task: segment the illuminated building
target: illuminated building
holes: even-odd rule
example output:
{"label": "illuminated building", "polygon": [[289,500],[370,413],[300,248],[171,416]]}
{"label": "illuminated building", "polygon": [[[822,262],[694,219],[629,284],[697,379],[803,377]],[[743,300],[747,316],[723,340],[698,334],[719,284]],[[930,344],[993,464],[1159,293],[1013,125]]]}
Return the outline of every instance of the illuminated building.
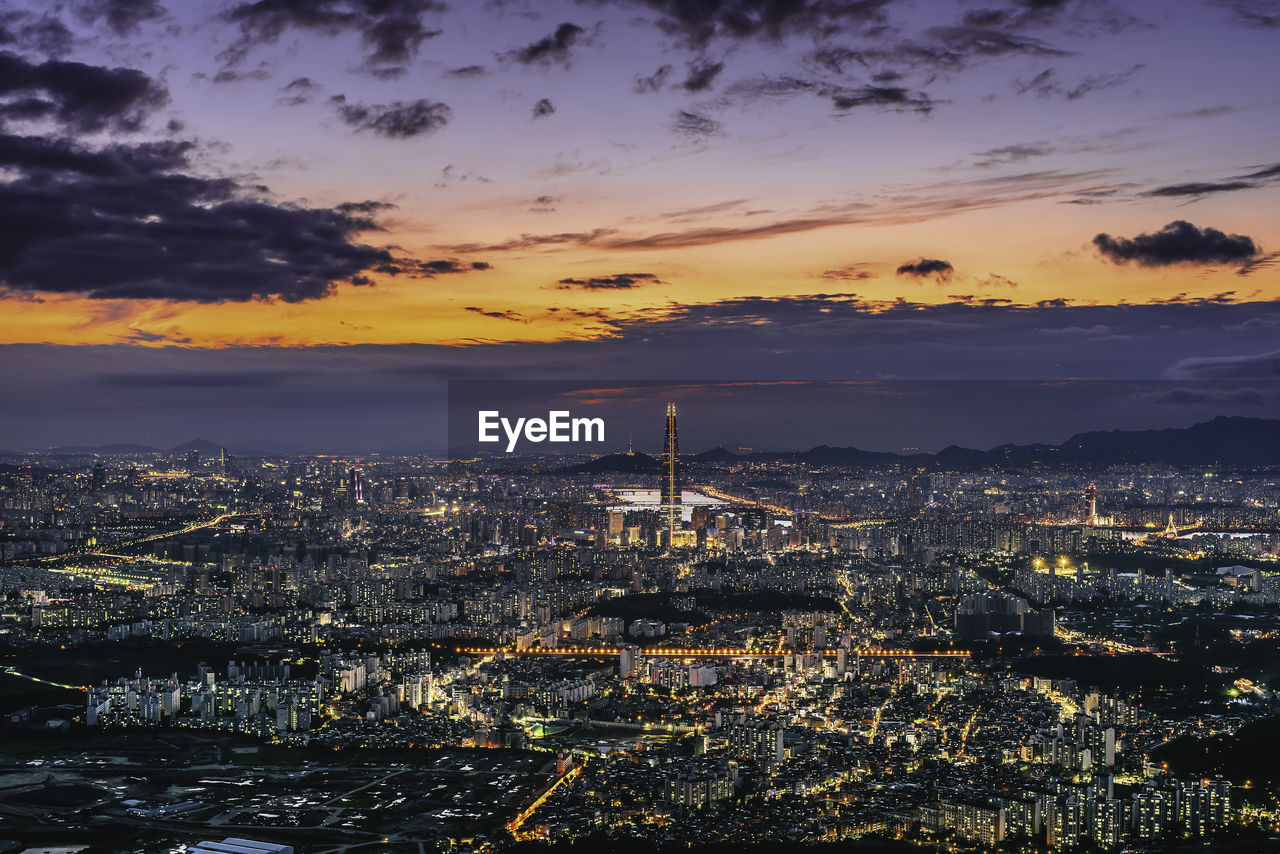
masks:
{"label": "illuminated building", "polygon": [[664,440],[662,456],[661,493],[661,509],[665,519],[668,546],[672,543],[680,520],[681,498],[682,493],[680,472],[676,414],[675,404],[670,402],[667,406]]}

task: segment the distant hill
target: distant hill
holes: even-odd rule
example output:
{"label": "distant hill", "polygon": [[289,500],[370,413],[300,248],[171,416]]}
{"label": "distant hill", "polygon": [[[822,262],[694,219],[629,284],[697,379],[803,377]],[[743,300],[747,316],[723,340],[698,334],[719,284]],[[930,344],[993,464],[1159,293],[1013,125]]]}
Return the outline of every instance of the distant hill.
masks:
{"label": "distant hill", "polygon": [[563,468],[557,471],[564,473],[599,474],[603,473],[656,474],[661,470],[661,463],[656,459],[644,453],[617,453],[607,455],[585,462]]}
{"label": "distant hill", "polygon": [[732,464],[738,462],[740,456],[721,446],[699,453],[683,457],[683,461],[695,464]]}
{"label": "distant hill", "polygon": [[[721,447],[682,457],[682,462],[709,467],[732,464],[741,461],[795,461],[818,467],[865,468],[899,464],[952,471],[973,471],[989,468],[1011,469],[1071,465],[1094,466],[1129,463],[1158,463],[1179,466],[1210,465],[1257,466],[1280,465],[1280,420],[1221,416],[1189,427],[1133,431],[1099,431],[1076,434],[1060,445],[1040,444],[1005,444],[986,450],[949,446],[938,452],[906,455],[823,445],[801,452],[771,452],[738,456]],[[659,472],[660,462],[644,454],[613,454],[562,470],[569,472],[593,473],[616,472],[634,473]]]}

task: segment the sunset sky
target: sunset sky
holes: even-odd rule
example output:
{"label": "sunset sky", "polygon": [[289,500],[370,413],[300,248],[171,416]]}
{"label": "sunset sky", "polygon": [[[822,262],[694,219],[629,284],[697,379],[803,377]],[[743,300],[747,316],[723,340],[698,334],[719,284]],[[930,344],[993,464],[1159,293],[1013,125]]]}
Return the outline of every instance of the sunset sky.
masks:
{"label": "sunset sky", "polygon": [[[166,446],[198,435],[232,444],[270,437],[305,448],[438,446],[444,381],[472,378],[711,379],[1261,379],[1280,375],[1280,0],[578,0],[454,0],[80,0],[0,3],[0,396],[0,448],[134,441]],[[1250,414],[1250,396],[1212,400],[1224,411]],[[1173,405],[1150,416],[1153,422],[1186,422]]]}

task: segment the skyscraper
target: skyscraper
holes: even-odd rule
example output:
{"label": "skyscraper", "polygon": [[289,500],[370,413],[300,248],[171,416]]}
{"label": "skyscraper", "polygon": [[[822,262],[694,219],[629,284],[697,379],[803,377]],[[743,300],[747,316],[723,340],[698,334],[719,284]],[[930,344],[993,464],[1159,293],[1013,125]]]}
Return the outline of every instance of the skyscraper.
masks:
{"label": "skyscraper", "polygon": [[675,403],[668,403],[667,407],[662,462],[661,489],[661,505],[666,524],[668,546],[672,543],[680,520],[681,498],[681,482],[679,464],[679,452]]}

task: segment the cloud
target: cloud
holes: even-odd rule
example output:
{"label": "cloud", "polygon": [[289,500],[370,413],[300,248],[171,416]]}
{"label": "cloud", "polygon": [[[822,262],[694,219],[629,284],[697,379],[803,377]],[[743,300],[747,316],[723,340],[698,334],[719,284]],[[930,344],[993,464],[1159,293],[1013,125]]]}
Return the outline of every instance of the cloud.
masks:
{"label": "cloud", "polygon": [[551,116],[556,112],[556,107],[549,98],[541,98],[534,105],[531,112],[532,118],[535,119]]}
{"label": "cloud", "polygon": [[954,274],[954,266],[946,260],[919,258],[917,261],[904,263],[896,269],[896,274],[900,276],[909,276],[917,278],[935,277],[939,283],[949,282]]}
{"label": "cloud", "polygon": [[561,65],[566,67],[570,64],[572,49],[578,42],[586,31],[578,25],[567,22],[559,25],[552,34],[522,47],[510,50],[500,55],[503,60],[524,65],[539,65],[544,66]]}
{"label": "cloud", "polygon": [[0,44],[12,44],[24,50],[32,50],[48,56],[60,56],[69,52],[77,40],[60,18],[48,13],[37,15],[28,11],[15,9],[0,11]]}
{"label": "cloud", "polygon": [[562,278],[557,285],[557,289],[564,290],[580,289],[585,290],[619,290],[632,289],[651,284],[666,284],[654,273],[625,273],[606,276],[584,278]]}
{"label": "cloud", "polygon": [[482,308],[475,306],[467,306],[463,309],[468,312],[475,313],[487,317],[506,320],[523,323],[527,323],[530,321],[520,313],[512,310],[498,311],[487,311]]}
{"label": "cloud", "polygon": [[168,101],[167,91],[141,71],[125,68],[108,68],[55,60],[33,63],[11,52],[3,51],[0,55],[0,100],[0,120],[53,120],[74,131],[93,132],[104,130],[131,131],[140,129],[151,115]]}
{"label": "cloud", "polygon": [[1280,179],[1280,163],[1268,166],[1257,168],[1250,172],[1223,180],[1211,181],[1199,181],[1163,186],[1147,191],[1144,195],[1156,197],[1176,197],[1187,196],[1200,197],[1216,193],[1261,188]]}
{"label": "cloud", "polygon": [[673,70],[673,65],[662,65],[651,75],[636,75],[633,84],[633,91],[637,94],[649,94],[661,91]]}
{"label": "cloud", "polygon": [[1141,234],[1134,238],[1114,238],[1104,232],[1096,235],[1092,241],[1102,255],[1117,264],[1133,261],[1142,266],[1152,267],[1185,264],[1228,264],[1248,262],[1259,254],[1259,249],[1251,238],[1241,235],[1228,235],[1214,228],[1201,229],[1186,221],[1174,221],[1155,233]]}
{"label": "cloud", "polygon": [[1166,378],[1180,380],[1261,379],[1280,379],[1280,349],[1258,354],[1197,357],[1191,357],[1180,359],[1165,371]]}
{"label": "cloud", "polygon": [[378,229],[363,205],[313,208],[270,202],[255,189],[226,179],[201,177],[191,172],[192,143],[172,141],[90,149],[72,142],[0,135],[0,166],[19,175],[0,185],[0,226],[6,237],[0,252],[0,286],[16,292],[80,293],[95,299],[154,299],[175,301],[218,302],[271,298],[298,301],[323,297],[338,283],[368,284],[365,273],[381,269],[391,276],[395,259],[388,250],[355,242],[361,234]]}
{"label": "cloud", "polygon": [[475,78],[487,76],[489,73],[485,66],[473,64],[452,69],[445,73],[449,76],[459,78]]}
{"label": "cloud", "polygon": [[800,95],[811,95],[829,99],[837,113],[861,107],[877,107],[888,111],[928,113],[937,105],[925,92],[912,92],[903,87],[878,85],[850,86],[790,75],[762,75],[737,81],[727,88],[723,101],[748,103],[759,100],[788,98]]}
{"label": "cloud", "polygon": [[1027,143],[1013,144],[978,152],[974,156],[980,159],[975,161],[974,165],[982,168],[1024,161],[1034,157],[1046,156],[1053,153],[1057,149],[1053,144],[1042,143]]}
{"label": "cloud", "polygon": [[1227,9],[1231,12],[1236,23],[1250,28],[1261,29],[1280,29],[1280,2],[1276,0],[1213,0],[1214,5]]}
{"label": "cloud", "polygon": [[704,114],[685,110],[677,110],[669,126],[672,131],[693,141],[702,141],[708,137],[723,135],[723,125],[718,121]]}
{"label": "cloud", "polygon": [[223,69],[214,74],[210,79],[214,84],[227,84],[248,81],[262,81],[270,78],[270,72],[264,63],[252,71],[240,71],[233,69]]}
{"label": "cloud", "polygon": [[1146,392],[1136,392],[1130,397],[1137,402],[1145,404],[1177,406],[1237,406],[1241,405],[1258,406],[1267,402],[1267,398],[1261,389],[1253,388],[1237,388],[1219,389],[1187,388],[1180,387]]}
{"label": "cloud", "polygon": [[1253,188],[1258,185],[1242,181],[1226,181],[1222,182],[1195,182],[1163,186],[1144,193],[1144,195],[1159,197],[1202,196],[1219,192],[1226,192]]}
{"label": "cloud", "polygon": [[279,104],[287,106],[298,106],[310,102],[312,96],[324,88],[309,77],[298,77],[279,89],[280,97],[276,100]]}
{"label": "cloud", "polygon": [[999,288],[1004,287],[1014,289],[1018,288],[1018,282],[1001,275],[990,273],[988,275],[977,279],[974,283],[980,288]]}
{"label": "cloud", "polygon": [[[203,176],[195,166],[205,155],[193,141],[172,138],[159,141],[126,142],[122,132],[137,126],[165,97],[164,90],[140,72],[64,63],[31,64],[2,53],[0,63],[9,73],[0,75],[7,94],[34,92],[53,107],[43,111],[71,136],[30,136],[0,131],[0,289],[10,294],[61,293],[83,295],[93,299],[138,299],[213,303],[262,299],[299,301],[324,297],[338,284],[371,285],[370,275],[425,277],[445,270],[359,241],[360,236],[380,230],[374,218],[391,206],[380,202],[348,203],[325,208],[271,201],[266,188],[229,178]],[[114,129],[117,141],[97,145],[78,140],[74,134]]]}
{"label": "cloud", "polygon": [[701,0],[695,3],[684,0],[615,0],[615,4],[645,8],[655,15],[654,22],[662,32],[685,46],[700,50],[717,41],[740,42],[753,40],[773,43],[793,34],[807,35],[832,34],[854,25],[882,20],[890,0],[785,0]]}
{"label": "cloud", "polygon": [[117,36],[125,36],[133,34],[141,28],[143,24],[164,19],[169,15],[159,0],[79,0],[74,7],[77,14],[86,23],[95,24],[102,20]]}
{"label": "cloud", "polygon": [[558,209],[554,206],[559,202],[559,198],[547,194],[543,194],[534,198],[532,205],[529,209],[530,212],[541,213],[554,213]]}
{"label": "cloud", "polygon": [[1260,269],[1272,267],[1280,263],[1280,252],[1274,252],[1263,256],[1260,256],[1245,263],[1237,270],[1237,275],[1244,277],[1248,276]]}
{"label": "cloud", "polygon": [[396,101],[389,104],[370,104],[348,103],[342,94],[330,99],[342,121],[359,132],[366,131],[391,139],[406,139],[430,134],[444,127],[452,118],[452,110],[445,104],[424,99],[407,102]]}
{"label": "cloud", "polygon": [[448,249],[458,253],[511,251],[551,245],[585,245],[609,249],[649,250],[711,245],[740,240],[758,240],[840,226],[855,225],[912,224],[975,210],[984,210],[1016,202],[1058,198],[1083,192],[1101,192],[1098,182],[1110,173],[1103,171],[1069,173],[1058,170],[1042,170],[959,181],[945,181],[917,188],[914,194],[873,202],[856,199],[840,203],[825,203],[792,215],[756,225],[708,226],[643,234],[627,234],[616,228],[602,227],[587,231],[546,234],[525,234],[497,243],[456,244]]}
{"label": "cloud", "polygon": [[819,275],[825,279],[847,281],[866,280],[875,278],[874,274],[864,269],[866,265],[862,261],[841,267],[824,271]]}
{"label": "cloud", "polygon": [[710,89],[724,68],[724,62],[712,62],[704,60],[699,60],[689,64],[687,76],[680,85],[685,92],[692,93],[698,93]]}
{"label": "cloud", "polygon": [[378,272],[388,272],[395,275],[403,273],[413,273],[425,278],[431,278],[437,275],[485,271],[492,269],[492,265],[487,262],[464,262],[457,259],[441,259],[428,261],[399,261],[381,266]]}
{"label": "cloud", "polygon": [[446,5],[438,0],[253,0],[237,3],[222,13],[222,17],[239,26],[239,38],[220,55],[230,65],[242,61],[254,47],[264,44],[275,44],[289,31],[301,31],[328,36],[349,32],[357,32],[368,52],[365,58],[366,67],[404,64],[415,58],[422,42],[439,35],[440,31],[427,26],[424,18],[444,12]]}
{"label": "cloud", "polygon": [[1086,76],[1073,85],[1065,85],[1058,80],[1056,71],[1052,69],[1045,69],[1028,81],[1014,81],[1013,88],[1020,94],[1032,93],[1042,98],[1059,97],[1075,100],[1094,92],[1117,88],[1127,83],[1144,67],[1146,63],[1140,63],[1123,70],[1105,74]]}
{"label": "cloud", "polygon": [[924,113],[929,113],[935,106],[935,102],[923,93],[912,93],[903,87],[881,86],[864,86],[855,88],[837,88],[830,91],[830,97],[834,108],[840,112],[864,106],[872,106],[901,111]]}

